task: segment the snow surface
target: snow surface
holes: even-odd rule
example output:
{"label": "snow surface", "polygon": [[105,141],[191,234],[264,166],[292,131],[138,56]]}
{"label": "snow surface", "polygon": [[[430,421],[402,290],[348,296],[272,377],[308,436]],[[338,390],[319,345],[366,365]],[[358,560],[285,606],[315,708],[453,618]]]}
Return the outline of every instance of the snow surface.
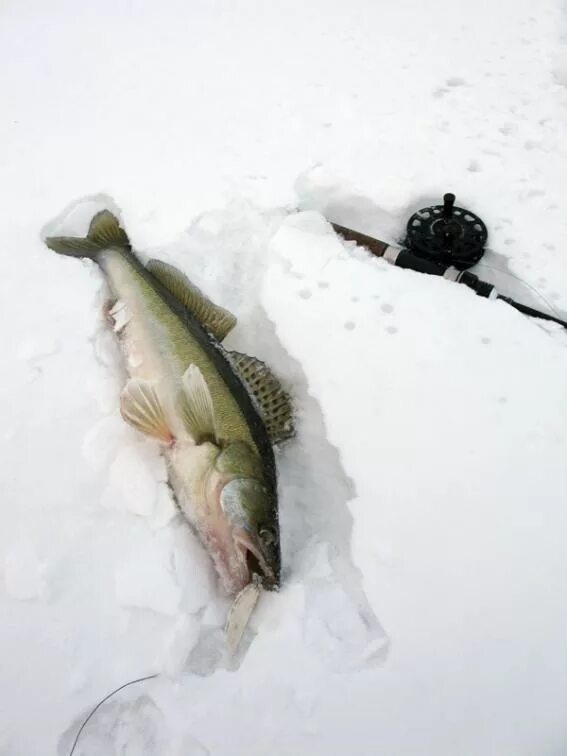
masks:
{"label": "snow surface", "polygon": [[[501,303],[488,302],[453,284],[390,267],[336,238],[324,217],[395,241],[409,212],[451,191],[488,222],[491,250],[477,272],[524,302],[567,313],[565,180],[567,176],[567,67],[565,7],[557,0],[502,0],[495,2],[384,0],[156,2],[3,0],[0,5],[1,335],[0,429],[3,489],[0,510],[0,756],[66,755],[85,715],[106,693],[131,679],[159,671],[158,679],[127,688],[104,705],[87,725],[75,753],[84,756],[386,755],[391,756],[558,756],[567,753],[567,431],[567,336],[560,328],[527,319]],[[229,602],[219,595],[209,560],[171,502],[159,450],[122,423],[116,406],[125,371],[102,317],[103,288],[96,266],[55,256],[40,241],[54,227],[81,234],[98,206],[117,208],[137,250],[178,264],[203,289],[240,319],[227,344],[269,361],[295,399],[299,435],[278,454],[285,578],[281,593],[263,595],[239,659],[224,656],[221,629]]]}

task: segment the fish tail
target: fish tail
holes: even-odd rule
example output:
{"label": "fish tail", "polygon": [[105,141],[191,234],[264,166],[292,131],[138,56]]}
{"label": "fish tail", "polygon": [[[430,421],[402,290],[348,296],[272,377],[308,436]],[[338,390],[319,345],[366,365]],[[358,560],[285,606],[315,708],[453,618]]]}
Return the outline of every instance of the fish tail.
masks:
{"label": "fish tail", "polygon": [[130,250],[131,246],[127,234],[120,225],[119,221],[109,210],[103,210],[95,215],[92,220],[86,237],[49,237],[45,239],[46,245],[56,253],[72,257],[85,258],[96,260],[98,253],[102,250],[110,248],[121,248]]}

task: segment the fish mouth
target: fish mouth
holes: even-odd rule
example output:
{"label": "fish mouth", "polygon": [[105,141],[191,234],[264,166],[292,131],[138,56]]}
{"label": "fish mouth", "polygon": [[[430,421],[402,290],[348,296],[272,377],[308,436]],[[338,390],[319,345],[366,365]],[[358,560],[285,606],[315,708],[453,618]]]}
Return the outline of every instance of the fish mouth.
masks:
{"label": "fish mouth", "polygon": [[277,579],[273,569],[269,565],[261,549],[252,536],[246,531],[240,528],[234,530],[234,540],[246,564],[248,575],[248,582],[258,580],[263,587],[270,590],[276,587],[277,583]]}

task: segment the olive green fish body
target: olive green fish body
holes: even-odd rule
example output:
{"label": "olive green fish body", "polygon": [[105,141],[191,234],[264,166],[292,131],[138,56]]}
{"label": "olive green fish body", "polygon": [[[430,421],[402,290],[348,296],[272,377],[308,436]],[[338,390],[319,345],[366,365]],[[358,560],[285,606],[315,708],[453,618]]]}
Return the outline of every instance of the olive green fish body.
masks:
{"label": "olive green fish body", "polygon": [[275,464],[272,443],[291,434],[290,407],[287,396],[263,363],[241,354],[226,352],[220,342],[236,321],[231,314],[212,303],[178,271],[164,263],[152,260],[145,267],[131,250],[127,238],[115,217],[105,210],[93,218],[87,239],[56,237],[45,240],[49,247],[64,255],[94,258],[105,275],[112,296],[106,312],[119,338],[130,378],[122,394],[121,415],[139,430],[161,441],[169,476],[179,506],[196,529],[213,560],[227,593],[236,594],[253,579],[260,579],[266,588],[278,587],[280,576],[280,555]]}
{"label": "olive green fish body", "polygon": [[[125,253],[121,250],[109,249],[101,253],[98,262],[104,272],[113,296],[125,309],[125,334],[120,340],[126,355],[129,375],[162,382],[167,385],[167,393],[172,396],[179,391],[183,374],[189,365],[194,364],[199,368],[208,386],[216,412],[217,429],[221,438],[244,440],[257,449],[244,414],[226,382],[218,371],[213,356],[217,359],[224,355],[210,334],[204,334],[203,329],[188,312],[181,314],[171,309],[170,304],[156,288],[160,286],[141,266],[131,253]],[[184,432],[175,412],[171,412],[171,420],[182,437]]]}

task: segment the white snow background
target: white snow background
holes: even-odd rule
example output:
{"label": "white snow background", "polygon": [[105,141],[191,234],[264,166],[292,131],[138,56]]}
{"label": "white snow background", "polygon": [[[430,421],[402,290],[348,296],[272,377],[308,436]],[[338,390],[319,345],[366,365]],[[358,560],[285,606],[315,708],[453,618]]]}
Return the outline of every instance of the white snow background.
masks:
{"label": "white snow background", "polygon": [[[558,0],[501,0],[497,2],[386,0],[191,0],[1,1],[0,6],[0,321],[2,354],[0,389],[0,756],[65,756],[87,711],[110,690],[136,677],[159,671],[159,679],[127,688],[104,705],[87,725],[75,753],[84,756],[332,756],[561,756],[567,752],[567,334],[449,282],[393,268],[335,237],[325,217],[393,241],[400,238],[408,213],[449,191],[487,221],[491,250],[477,272],[526,303],[567,313],[567,66],[565,9]],[[171,502],[158,449],[122,423],[116,401],[124,377],[116,347],[102,320],[103,285],[96,266],[56,256],[43,245],[42,236],[56,227],[80,233],[101,204],[117,209],[139,254],[173,261],[240,321],[227,343],[268,361],[295,399],[299,435],[278,454],[285,580],[280,593],[263,595],[240,657],[230,664],[222,657],[221,628],[228,604],[220,595],[207,557]]]}

